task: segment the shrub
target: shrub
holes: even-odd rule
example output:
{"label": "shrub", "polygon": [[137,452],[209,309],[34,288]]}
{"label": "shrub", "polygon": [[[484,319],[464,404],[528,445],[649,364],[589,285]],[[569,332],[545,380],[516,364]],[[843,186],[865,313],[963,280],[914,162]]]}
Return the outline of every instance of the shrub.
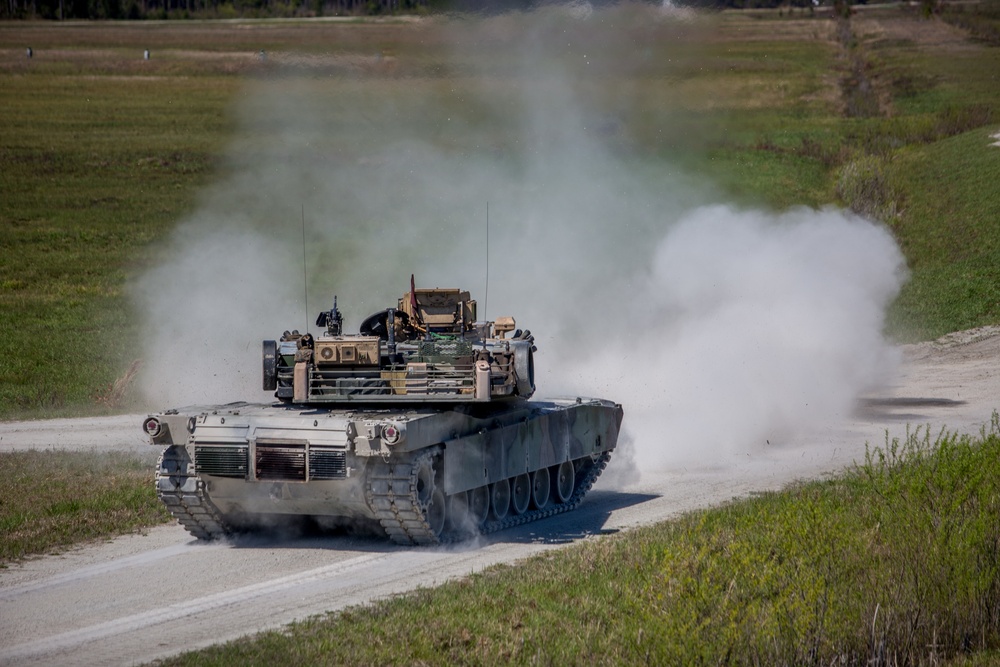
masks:
{"label": "shrub", "polygon": [[837,179],[837,194],[852,211],[869,218],[891,223],[899,214],[898,195],[890,180],[887,158],[871,155],[866,155],[845,164],[840,170]]}

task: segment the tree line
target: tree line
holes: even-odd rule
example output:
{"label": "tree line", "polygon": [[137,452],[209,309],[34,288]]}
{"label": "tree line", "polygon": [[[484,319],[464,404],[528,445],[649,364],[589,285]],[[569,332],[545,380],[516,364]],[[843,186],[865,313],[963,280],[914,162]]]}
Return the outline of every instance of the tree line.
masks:
{"label": "tree line", "polygon": [[4,0],[0,10],[0,19],[41,19],[56,20],[87,19],[136,20],[151,19],[272,18],[347,15],[366,15],[426,13],[432,0]]}
{"label": "tree line", "polygon": [[[423,14],[444,11],[498,13],[513,10],[528,10],[553,2],[551,0],[254,0],[0,0],[0,19],[37,19],[60,20],[78,19],[131,20],[156,19],[266,18],[355,15]],[[822,4],[830,4],[834,0],[674,0],[674,4],[709,9],[743,8],[812,7]],[[591,1],[596,6],[614,4],[609,0]]]}

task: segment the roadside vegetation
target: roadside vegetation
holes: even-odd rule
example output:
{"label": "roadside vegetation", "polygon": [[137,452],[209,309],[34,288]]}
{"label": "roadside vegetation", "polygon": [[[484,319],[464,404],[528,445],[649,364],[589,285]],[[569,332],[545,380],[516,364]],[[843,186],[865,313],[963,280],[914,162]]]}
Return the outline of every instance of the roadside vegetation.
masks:
{"label": "roadside vegetation", "polygon": [[170,517],[153,491],[153,465],[151,461],[120,452],[25,451],[0,453],[0,567],[31,556],[55,551],[84,541],[119,536],[165,521]]}
{"label": "roadside vegetation", "polygon": [[991,430],[974,437],[916,429],[906,437],[869,450],[867,458],[841,478],[806,483],[687,515],[678,520],[592,540],[530,560],[522,566],[500,566],[455,582],[298,623],[287,628],[164,661],[163,665],[267,665],[276,663],[373,665],[392,664],[526,665],[713,664],[937,664],[1000,644],[1000,426],[995,414]]}

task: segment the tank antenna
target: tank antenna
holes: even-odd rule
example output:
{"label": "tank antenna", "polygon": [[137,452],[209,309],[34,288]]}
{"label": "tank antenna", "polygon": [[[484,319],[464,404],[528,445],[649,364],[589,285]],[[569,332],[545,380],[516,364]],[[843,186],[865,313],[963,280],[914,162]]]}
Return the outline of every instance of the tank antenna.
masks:
{"label": "tank antenna", "polygon": [[486,205],[486,241],[485,245],[486,253],[486,279],[484,305],[484,321],[488,321],[488,298],[489,276],[489,260],[490,256],[489,249],[489,204],[487,200]]}
{"label": "tank antenna", "polygon": [[304,204],[301,204],[301,211],[302,233],[303,263],[304,285],[305,326],[305,333],[309,334],[309,320],[308,297],[307,267],[306,254],[306,234],[304,212]]}

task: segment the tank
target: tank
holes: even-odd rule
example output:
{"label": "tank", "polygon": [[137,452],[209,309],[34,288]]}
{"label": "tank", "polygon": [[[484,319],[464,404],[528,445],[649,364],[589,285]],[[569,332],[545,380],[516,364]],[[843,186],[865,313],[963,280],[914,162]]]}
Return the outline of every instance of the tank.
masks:
{"label": "tank", "polygon": [[579,504],[607,464],[616,445],[624,410],[609,400],[578,397],[550,400],[530,400],[534,392],[534,337],[518,328],[512,316],[479,323],[471,293],[458,289],[416,289],[412,276],[410,288],[393,306],[364,319],[358,334],[345,334],[338,304],[318,315],[316,335],[292,331],[262,343],[263,388],[276,394],[274,404],[241,403],[174,409],[148,416],[142,427],[153,445],[163,448],[155,477],[157,495],[190,534],[206,541],[232,533],[307,519],[324,528],[343,526],[371,528],[401,545],[432,545],[465,539],[571,510]]}

